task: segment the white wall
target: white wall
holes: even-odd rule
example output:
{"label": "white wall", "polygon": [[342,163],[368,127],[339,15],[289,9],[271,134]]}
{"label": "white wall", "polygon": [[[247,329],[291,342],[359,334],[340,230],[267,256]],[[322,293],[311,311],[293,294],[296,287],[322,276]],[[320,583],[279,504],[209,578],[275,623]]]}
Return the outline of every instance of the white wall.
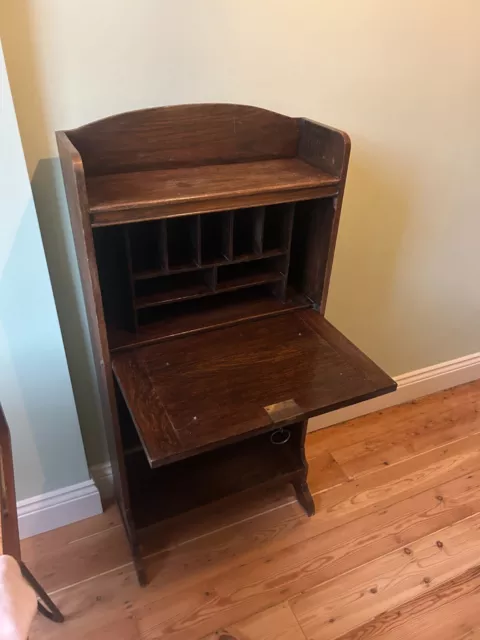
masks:
{"label": "white wall", "polygon": [[58,320],[44,254],[30,185],[8,83],[2,50],[0,46],[0,314],[0,399],[11,430],[16,480],[17,499],[23,499],[84,481],[89,477]]}
{"label": "white wall", "polygon": [[96,439],[98,418],[92,393],[79,391],[92,380],[80,305],[68,297],[78,283],[67,230],[56,236],[49,231],[52,219],[66,228],[53,136],[55,129],[70,128],[113,113],[150,106],[205,101],[223,101],[258,105],[291,115],[309,117],[343,128],[352,136],[353,152],[327,316],[393,376],[480,350],[480,251],[480,190],[478,182],[480,91],[480,2],[476,0],[336,0],[94,0],[16,0],[4,11],[5,41],[14,94],[69,359],[77,401],[91,460],[103,447]]}

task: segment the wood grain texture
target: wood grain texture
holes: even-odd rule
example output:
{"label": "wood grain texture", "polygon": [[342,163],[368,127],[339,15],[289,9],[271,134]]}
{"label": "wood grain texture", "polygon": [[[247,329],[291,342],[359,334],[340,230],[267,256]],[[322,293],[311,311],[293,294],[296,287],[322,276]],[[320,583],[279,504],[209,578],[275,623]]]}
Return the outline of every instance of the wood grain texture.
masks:
{"label": "wood grain texture", "polygon": [[142,309],[220,294],[231,291],[254,287],[285,280],[285,274],[281,272],[276,260],[266,259],[223,266],[219,268],[215,267],[190,273],[183,272],[170,277],[169,280],[162,278],[154,282],[149,281],[141,294],[135,296],[134,305],[137,310]]}
{"label": "wood grain texture", "polygon": [[112,329],[109,335],[110,348],[112,352],[125,350],[165,341],[170,339],[217,329],[241,323],[247,320],[257,320],[290,312],[295,310],[309,307],[310,303],[306,298],[291,291],[287,291],[287,297],[284,303],[273,297],[266,297],[262,291],[257,290],[253,292],[237,293],[234,297],[210,298],[211,302],[203,305],[196,301],[194,303],[196,309],[195,314],[181,313],[173,308],[164,312],[159,320],[141,326],[136,333],[120,329]]}
{"label": "wood grain texture", "polygon": [[301,443],[306,436],[301,424],[289,426],[290,439],[284,446],[276,446],[271,443],[269,433],[246,439],[226,447],[218,448],[199,455],[191,456],[175,464],[167,464],[152,470],[145,458],[143,451],[126,455],[126,463],[132,497],[132,510],[137,527],[141,528],[191,509],[223,498],[229,495],[282,482],[299,482],[305,480],[305,468],[301,454]]}
{"label": "wood grain texture", "polygon": [[204,200],[212,201],[218,198],[239,197],[265,193],[274,193],[333,186],[338,184],[338,179],[313,168],[299,159],[287,159],[251,162],[247,163],[213,165],[182,169],[171,169],[155,170],[90,177],[87,181],[87,189],[90,212],[96,214],[112,211],[132,210],[150,207],[187,203],[194,203]]}
{"label": "wood grain texture", "polygon": [[[341,485],[349,481],[348,477],[333,457],[330,452],[325,451],[309,462],[309,483],[316,494],[336,486]],[[306,446],[308,446],[309,437],[306,438]]]}
{"label": "wood grain texture", "polygon": [[122,526],[122,521],[118,510],[113,503],[103,505],[105,510],[101,514],[73,523],[69,525],[28,538],[21,540],[22,553],[28,563],[34,562],[38,557],[51,552],[56,553],[60,548],[67,547],[72,543],[81,539],[86,539],[96,535]]}
{"label": "wood grain texture", "polygon": [[153,108],[115,115],[68,132],[69,137],[81,153],[87,175],[102,175],[154,167],[194,167],[202,164],[235,163],[258,159],[286,158],[295,156],[298,142],[298,123],[293,118],[255,107],[230,104],[198,104]]}
{"label": "wood grain texture", "polygon": [[[335,429],[323,429],[310,434],[308,441],[308,454],[312,458],[324,451],[337,451],[355,445],[362,447],[362,443],[374,440],[384,443],[383,449],[387,448],[397,432],[402,433],[402,428],[412,428],[418,431],[415,440],[424,433],[430,431],[434,434],[446,433],[444,428],[449,428],[460,419],[468,433],[472,433],[472,421],[467,418],[468,414],[476,421],[474,414],[480,413],[480,400],[478,394],[478,385],[474,382],[415,400],[411,402],[361,417],[336,426]],[[390,425],[390,429],[385,428],[386,422]],[[466,410],[465,423],[462,416]],[[440,444],[449,440],[440,440]]]}
{"label": "wood grain texture", "polygon": [[[480,512],[480,460],[477,434],[450,442],[450,417],[463,408],[467,399],[480,398],[479,382],[428,398],[412,406],[406,405],[386,410],[382,417],[385,434],[417,412],[419,429],[440,414],[430,433],[443,433],[436,449],[414,454],[391,467],[377,468],[354,481],[346,479],[335,461],[326,454],[346,443],[346,436],[359,441],[358,423],[309,435],[315,457],[309,459],[312,486],[317,492],[317,514],[311,519],[302,518],[300,507],[283,487],[271,488],[268,495],[218,502],[147,529],[143,539],[151,580],[145,590],[138,587],[132,565],[94,577],[116,560],[113,550],[99,567],[98,552],[104,553],[103,530],[108,539],[118,527],[118,516],[113,512],[22,542],[23,555],[38,554],[38,577],[66,587],[72,566],[71,583],[80,575],[74,557],[78,552],[92,578],[55,593],[55,599],[67,616],[68,638],[101,637],[136,638],[209,638],[219,630],[255,637],[256,629],[266,632],[260,621],[288,601],[324,595],[317,606],[309,607],[303,636],[310,638],[308,624],[315,635],[319,618],[330,610],[337,621],[325,623],[327,637],[345,636],[344,640],[420,637],[430,640],[474,639],[477,632],[478,569],[478,520]],[[67,630],[37,617],[32,637],[52,640],[63,639]],[[368,439],[377,428],[377,416],[372,416],[373,427],[364,421],[363,431]],[[49,560],[39,557],[50,552],[54,576],[49,577]],[[467,430],[475,415],[466,412],[464,425]],[[358,633],[349,625],[358,614]],[[432,578],[417,589],[417,579]],[[320,437],[328,445],[326,449],[319,446]],[[331,509],[341,499],[344,506]],[[450,410],[441,411],[446,401]],[[111,536],[112,546],[120,544]],[[93,542],[98,537],[97,553]]]}
{"label": "wood grain texture", "polygon": [[[307,418],[393,390],[396,384],[326,322],[319,313],[295,315],[305,304],[323,312],[350,149],[349,136],[326,126],[248,106],[211,104],[156,108],[117,115],[57,135],[96,359],[117,496],[141,584],[145,581],[136,529],[234,492],[270,486],[274,482],[291,482],[298,500],[308,515],[313,515],[316,505],[309,491],[304,446]],[[278,447],[263,433],[288,426],[289,443]],[[295,204],[316,198],[315,203],[302,206]],[[331,458],[328,465],[336,472],[338,468]]]}
{"label": "wood grain texture", "polygon": [[460,635],[455,638],[455,640],[479,640],[480,636],[480,628],[476,627],[478,628],[472,629],[471,629],[464,634]]}
{"label": "wood grain texture", "polygon": [[84,612],[84,608],[79,608],[77,612],[68,620],[68,631],[63,630],[63,635],[59,633],[57,629],[52,629],[52,623],[38,617],[34,620],[33,627],[34,638],[44,638],[50,640],[68,638],[68,640],[83,640],[86,638],[94,640],[140,640],[140,637],[137,624],[132,614],[124,613],[120,615],[116,611],[106,612],[100,616],[94,615],[86,622],[81,618]]}
{"label": "wood grain texture", "polygon": [[90,578],[93,569],[99,574],[119,566],[132,563],[131,555],[127,537],[123,527],[120,522],[117,526],[85,537],[80,537],[63,545],[55,538],[56,547],[50,547],[40,553],[32,550],[25,554],[24,560],[33,574],[43,576],[43,587],[49,592],[64,588],[68,584],[77,583]]}
{"label": "wood grain texture", "polygon": [[308,638],[326,640],[337,638],[394,605],[406,602],[474,567],[477,561],[480,544],[480,514],[467,519],[421,539],[403,548],[372,561],[345,576],[341,576],[300,596],[292,601],[292,609]]}
{"label": "wood grain texture", "polygon": [[480,589],[480,567],[474,567],[460,576],[437,587],[399,607],[390,609],[361,626],[342,636],[341,640],[403,640],[407,638],[419,637],[423,640],[436,640],[440,638],[473,640],[478,637],[480,622],[480,611],[478,604]]}
{"label": "wood grain texture", "polygon": [[141,632],[147,637],[165,636],[175,638],[188,638],[212,625],[223,627],[255,612],[283,601],[319,584],[329,585],[336,576],[349,576],[350,572],[394,550],[403,555],[403,546],[453,523],[463,516],[474,512],[467,506],[445,508],[436,501],[435,495],[419,495],[412,505],[407,500],[389,510],[378,511],[373,515],[351,522],[351,526],[338,529],[331,522],[329,532],[305,539],[300,545],[299,529],[287,534],[287,540],[278,541],[277,536],[272,543],[275,549],[257,558],[250,549],[248,560],[243,556],[239,561],[209,577],[200,575],[197,584],[194,579],[180,591],[176,591],[157,600],[141,603],[137,612]]}
{"label": "wood grain texture", "polygon": [[207,636],[202,640],[305,640],[305,637],[288,604],[282,605],[266,610],[247,619],[223,629],[217,631],[213,634]]}
{"label": "wood grain texture", "polygon": [[[275,249],[263,252],[259,254],[253,253],[249,254],[245,254],[237,258],[225,258],[222,251],[219,256],[209,257],[208,252],[202,249],[199,256],[195,258],[196,264],[190,264],[178,266],[170,268],[163,263],[161,267],[156,268],[137,270],[133,270],[133,276],[135,281],[157,278],[163,275],[182,273],[190,271],[196,271],[201,267],[205,267],[209,268],[214,266],[219,267],[232,265],[285,255],[284,251],[280,249]],[[200,221],[199,216],[194,217]],[[208,233],[208,231],[204,235]]]}
{"label": "wood grain texture", "polygon": [[316,199],[326,199],[339,196],[339,186],[323,186],[305,189],[284,190],[279,192],[265,192],[246,195],[221,197],[210,200],[181,203],[175,203],[162,206],[139,208],[141,209],[114,210],[102,212],[90,213],[92,228],[117,225],[127,223],[135,223],[196,214],[204,214],[227,211],[233,208],[244,208],[305,201]]}
{"label": "wood grain texture", "polygon": [[[226,561],[231,568],[230,572],[247,558],[251,558],[252,566],[263,566],[262,555],[275,547],[279,550],[293,544],[298,550],[302,546],[299,541],[308,539],[309,533],[305,520],[298,517],[288,523],[288,518],[278,517],[284,511],[276,511],[260,517],[265,519],[265,527],[253,522],[243,521],[238,527],[219,530],[212,538],[202,536],[189,545],[182,544],[177,550],[172,549],[152,558],[163,571],[157,571],[147,591],[137,588],[132,592],[132,583],[123,569],[108,576],[100,577],[92,583],[85,583],[57,595],[63,606],[74,618],[69,620],[74,629],[83,621],[84,626],[90,627],[94,620],[106,622],[112,614],[112,608],[119,616],[122,609],[138,599],[145,603],[145,598],[153,603],[156,597],[164,596],[192,586],[193,581],[203,586],[209,575],[215,580],[215,575],[226,568]],[[400,509],[384,510],[377,514],[377,522],[366,519],[362,527],[350,533],[351,527],[332,530],[331,544],[340,549],[346,538],[338,538],[338,532],[352,537],[352,549],[357,547],[353,542],[364,531],[365,544],[371,543],[371,550],[384,534],[380,532],[387,523],[390,527],[392,544],[406,543],[426,528],[421,523],[422,517],[415,517],[416,510],[427,515],[433,529],[438,527],[450,511],[450,521],[455,521],[455,508],[451,511],[448,496],[444,503],[432,508],[420,494],[416,506],[405,501]],[[459,485],[451,487],[451,491],[462,504],[462,489]],[[394,539],[402,521],[404,530],[410,538]],[[48,635],[38,637],[62,637],[54,634],[57,628],[50,626]],[[221,620],[213,618],[212,629],[224,624]],[[378,531],[379,538],[371,538],[371,531]],[[296,522],[298,526],[292,530],[290,525]],[[267,561],[264,566],[269,569],[271,562]],[[411,528],[416,521],[419,528]],[[435,496],[432,492],[431,500],[435,501]],[[379,553],[385,547],[378,546]],[[457,517],[462,513],[457,510]],[[293,538],[289,532],[294,532]]]}
{"label": "wood grain texture", "polygon": [[394,464],[415,454],[419,454],[480,432],[480,404],[468,388],[461,392],[463,402],[453,403],[450,396],[446,396],[440,408],[425,421],[422,414],[424,407],[428,407],[428,400],[421,401],[417,404],[411,406],[410,415],[404,410],[402,420],[395,421],[395,426],[389,433],[379,432],[358,443],[351,444],[332,451],[334,457],[349,477],[357,477],[387,464]]}
{"label": "wood grain texture", "polygon": [[299,120],[300,128],[300,137],[298,151],[298,156],[312,165],[332,173],[340,178],[338,195],[334,200],[334,208],[328,225],[324,224],[321,251],[321,260],[325,267],[322,274],[321,283],[315,287],[317,298],[320,297],[319,304],[319,310],[323,315],[325,312],[340,219],[351,148],[351,143],[348,134],[325,126],[308,119],[304,118]]}
{"label": "wood grain texture", "polygon": [[[252,496],[241,494],[234,499],[226,498],[159,523],[140,532],[142,544],[146,555],[151,559],[152,573],[155,573],[155,567],[172,568],[168,573],[168,583],[175,583],[177,579],[185,570],[196,571],[208,568],[211,573],[216,573],[218,569],[217,561],[232,560],[245,551],[249,546],[258,554],[260,546],[264,550],[275,537],[282,538],[282,532],[308,522],[304,517],[301,509],[294,497],[292,486],[282,484],[273,486]],[[280,512],[283,518],[277,518]]]}
{"label": "wood grain texture", "polygon": [[64,132],[57,132],[56,136],[75,246],[87,315],[88,324],[92,345],[100,395],[101,407],[110,459],[115,491],[134,557],[140,562],[135,532],[130,514],[130,500],[126,477],[117,412],[107,335],[92,231],[88,218],[88,207],[82,158]]}
{"label": "wood grain texture", "polygon": [[346,174],[350,153],[351,143],[349,136],[344,132],[316,122],[306,118],[298,119],[300,129],[300,133],[298,151],[298,156],[313,166],[338,177],[344,177]]}
{"label": "wood grain texture", "polygon": [[[368,474],[342,485],[337,486],[318,497],[319,511],[327,518],[351,518],[354,512],[362,513],[364,509],[369,509],[373,506],[387,506],[402,498],[415,494],[418,486],[428,488],[437,486],[440,482],[474,472],[479,467],[480,452],[475,449],[480,445],[480,436],[473,436],[408,459],[400,464],[385,467],[376,473]],[[311,488],[315,494],[315,484]]]}
{"label": "wood grain texture", "polygon": [[[423,491],[384,508],[373,507],[363,514],[352,513],[349,520],[315,517],[309,520],[302,517],[300,507],[294,502],[282,507],[271,498],[263,502],[264,513],[260,513],[245,502],[243,512],[234,514],[231,503],[224,501],[221,511],[212,513],[212,508],[187,514],[168,523],[168,527],[157,525],[142,537],[149,560],[150,569],[157,599],[206,582],[220,580],[219,574],[225,578],[241,564],[240,578],[235,584],[246,596],[241,598],[244,605],[253,606],[256,597],[260,607],[265,602],[260,586],[251,601],[245,585],[257,583],[258,576],[278,575],[282,591],[289,576],[293,581],[291,591],[335,575],[340,566],[350,567],[383,553],[470,515],[478,511],[479,501],[478,494],[480,477],[478,471],[471,479],[466,476],[439,486],[438,491],[432,490]],[[264,597],[275,600],[280,595],[273,593]],[[234,613],[234,602],[224,612]],[[324,563],[313,559],[324,557]],[[443,501],[436,499],[440,492]],[[354,552],[358,548],[358,559]]]}
{"label": "wood grain texture", "polygon": [[36,617],[32,626],[32,637],[48,640],[63,640],[67,637],[73,640],[80,640],[96,633],[98,639],[102,638],[102,634],[112,633],[111,637],[123,640],[132,640],[140,637],[132,609],[132,604],[140,591],[133,563],[128,566],[99,576],[94,580],[82,582],[70,588],[55,592],[55,602],[60,607],[65,607],[66,620],[63,626],[53,624],[41,616]]}
{"label": "wood grain texture", "polygon": [[395,390],[397,385],[390,376],[389,376],[377,365],[327,320],[321,314],[301,311],[298,315],[306,325],[312,328],[324,341],[329,343],[336,351],[343,354],[345,358],[349,358],[353,362],[355,362],[355,366],[369,382],[375,385],[388,387],[389,392]]}
{"label": "wood grain texture", "polygon": [[306,294],[316,305],[321,306],[325,287],[325,276],[328,257],[330,249],[330,235],[336,212],[335,199],[320,199],[297,203],[295,211],[295,222],[292,243],[290,274],[290,281]]}
{"label": "wood grain texture", "polygon": [[[113,369],[149,459],[153,467],[232,440],[255,430],[270,429],[273,423],[264,407],[293,398],[301,411],[299,418],[305,418],[392,390],[396,386],[392,380],[359,352],[319,315],[311,311],[268,318],[259,323],[249,323],[175,341],[113,355]],[[160,426],[157,415],[169,416]],[[208,394],[208,389],[215,389],[215,395]]]}

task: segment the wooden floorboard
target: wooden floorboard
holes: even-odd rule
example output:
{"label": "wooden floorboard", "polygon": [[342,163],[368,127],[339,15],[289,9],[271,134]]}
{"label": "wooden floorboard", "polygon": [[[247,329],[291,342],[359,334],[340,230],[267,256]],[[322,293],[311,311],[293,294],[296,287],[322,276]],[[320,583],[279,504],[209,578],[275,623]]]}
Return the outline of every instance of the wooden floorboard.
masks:
{"label": "wooden floorboard", "polygon": [[[423,404],[410,406],[410,414],[401,419],[401,412],[397,412],[397,419],[390,427],[389,431],[384,430],[359,442],[331,450],[333,457],[349,477],[357,477],[364,473],[370,473],[383,465],[396,463],[413,455],[421,453],[480,432],[480,401],[470,389],[462,389],[457,399],[446,393],[438,409],[425,416]],[[420,409],[417,413],[415,407]]]}
{"label": "wooden floorboard", "polygon": [[289,603],[285,603],[276,607],[270,608],[240,622],[223,629],[219,629],[214,633],[207,636],[202,640],[306,640],[302,630],[288,604]]}
{"label": "wooden floorboard", "polygon": [[308,638],[312,640],[333,640],[393,606],[401,604],[446,581],[461,574],[474,566],[478,560],[480,552],[480,513],[472,517],[417,540],[407,546],[378,557],[347,574],[342,574],[292,600],[292,609]]}
{"label": "wooden floorboard", "polygon": [[427,429],[430,423],[435,423],[438,415],[442,416],[437,428],[442,429],[464,405],[474,404],[474,409],[480,409],[479,382],[475,382],[441,392],[406,404],[400,405],[355,419],[334,427],[318,431],[310,435],[307,445],[308,456],[312,458],[324,451],[332,451],[371,440],[378,437],[388,444],[392,443],[396,433],[407,425],[413,425],[423,430]]}
{"label": "wooden floorboard", "polygon": [[475,436],[470,439],[465,439],[412,458],[393,466],[385,467],[374,474],[369,474],[335,487],[328,491],[316,495],[315,500],[318,512],[318,518],[331,523],[348,522],[355,517],[415,494],[424,489],[431,488],[450,479],[456,478],[480,468],[480,436]]}
{"label": "wooden floorboard", "polygon": [[266,549],[259,549],[257,553],[250,547],[240,557],[240,564],[237,556],[222,572],[218,571],[208,579],[203,575],[198,576],[198,585],[194,575],[190,574],[189,584],[179,592],[173,586],[167,596],[139,606],[137,613],[145,637],[161,637],[167,635],[178,638],[188,637],[197,629],[210,625],[212,620],[221,625],[226,625],[263,608],[271,606],[302,591],[329,580],[377,557],[468,516],[479,508],[477,494],[472,495],[472,484],[478,488],[480,473],[421,494],[414,499],[405,500],[353,521],[349,527],[325,527],[325,523],[318,519],[307,529],[295,529],[284,536],[278,536]]}
{"label": "wooden floorboard", "polygon": [[386,611],[342,636],[340,640],[403,640],[416,637],[422,640],[437,640],[442,637],[457,640],[465,638],[474,638],[480,625],[480,609],[478,605],[480,594],[480,567],[474,567],[460,576],[433,589],[428,589],[424,594],[407,602],[400,606]]}
{"label": "wooden floorboard", "polygon": [[[150,583],[144,590],[138,587],[118,513],[114,507],[100,516],[22,542],[25,561],[50,591],[68,618],[62,627],[36,617],[32,639],[79,638],[227,640],[343,638],[350,639],[423,637],[438,640],[476,639],[480,625],[474,604],[478,589],[477,565],[480,552],[480,381],[309,435],[308,441],[309,479],[318,514],[308,520],[294,499],[291,487],[272,489],[268,493],[219,502],[150,529],[144,537]],[[440,628],[438,618],[448,618],[448,624]]]}
{"label": "wooden floorboard", "polygon": [[131,561],[130,552],[122,525],[113,528],[108,528],[103,531],[71,541],[67,544],[53,547],[42,553],[24,553],[23,559],[34,575],[42,577],[42,585],[49,591],[55,591],[70,584],[76,583],[91,577],[93,571],[98,574]]}

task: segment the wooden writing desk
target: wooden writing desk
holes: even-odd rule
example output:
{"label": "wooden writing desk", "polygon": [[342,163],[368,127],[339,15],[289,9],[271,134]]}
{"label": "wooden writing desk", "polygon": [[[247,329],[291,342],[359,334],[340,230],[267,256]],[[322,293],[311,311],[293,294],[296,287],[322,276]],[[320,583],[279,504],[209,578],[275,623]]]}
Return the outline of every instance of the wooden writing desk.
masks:
{"label": "wooden writing desk", "polygon": [[309,516],[315,509],[308,487],[304,443],[308,418],[394,390],[395,383],[323,318],[349,156],[349,141],[346,134],[306,120],[291,118],[253,107],[211,104],[150,109],[112,117],[57,135],[98,373],[117,496],[141,583],[145,582],[138,532],[168,517],[231,494],[275,482],[290,482]]}

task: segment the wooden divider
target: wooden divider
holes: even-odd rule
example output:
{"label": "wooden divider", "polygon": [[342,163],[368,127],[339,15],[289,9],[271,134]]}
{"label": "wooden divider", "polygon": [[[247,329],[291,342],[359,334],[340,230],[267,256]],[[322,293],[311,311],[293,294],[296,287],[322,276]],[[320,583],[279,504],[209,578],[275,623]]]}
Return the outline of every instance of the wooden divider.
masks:
{"label": "wooden divider", "polygon": [[271,285],[264,293],[285,302],[287,290],[289,257],[295,204],[286,204],[207,214],[164,219],[151,223],[130,224],[125,233],[125,242],[133,315],[132,330],[137,331],[140,324],[146,322],[138,315],[140,310],[223,293],[240,289]]}

